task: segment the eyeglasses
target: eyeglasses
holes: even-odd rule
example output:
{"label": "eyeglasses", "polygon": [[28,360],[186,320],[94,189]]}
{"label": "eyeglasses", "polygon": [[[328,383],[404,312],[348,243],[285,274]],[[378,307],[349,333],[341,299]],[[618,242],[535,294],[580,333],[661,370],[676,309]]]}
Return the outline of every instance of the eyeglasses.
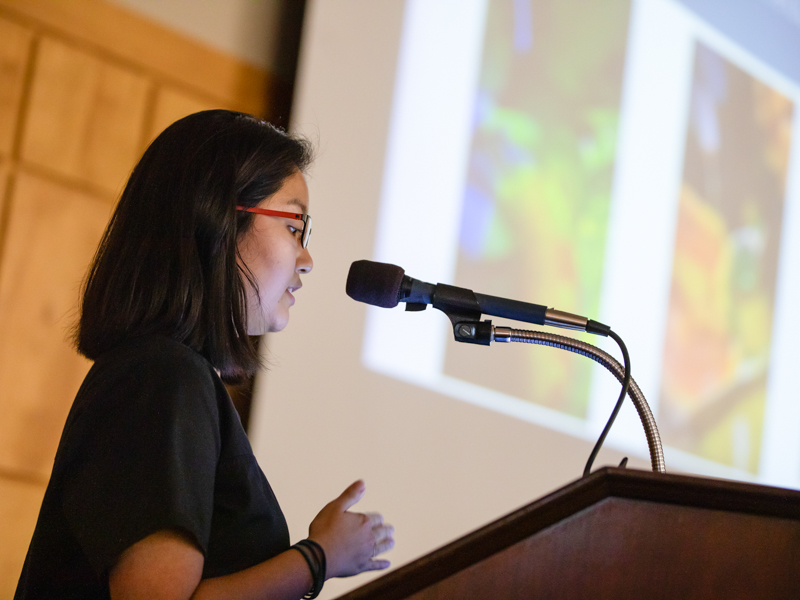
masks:
{"label": "eyeglasses", "polygon": [[312,228],[312,220],[310,215],[265,209],[255,207],[249,208],[237,205],[236,210],[262,215],[279,217],[302,221],[303,225],[301,237],[301,244],[303,249],[307,248]]}

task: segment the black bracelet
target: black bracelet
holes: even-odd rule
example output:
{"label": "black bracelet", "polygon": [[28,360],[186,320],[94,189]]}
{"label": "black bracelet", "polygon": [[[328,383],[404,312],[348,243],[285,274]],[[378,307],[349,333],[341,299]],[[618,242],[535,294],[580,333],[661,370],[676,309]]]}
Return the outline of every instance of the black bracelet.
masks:
{"label": "black bracelet", "polygon": [[297,544],[291,547],[300,552],[307,564],[310,570],[312,578],[312,586],[308,593],[303,596],[304,599],[309,599],[316,598],[321,590],[321,586],[319,584],[319,575],[318,562],[310,550],[303,545]]}
{"label": "black bracelet", "polygon": [[299,551],[304,558],[309,567],[312,577],[312,588],[302,597],[305,599],[312,599],[317,597],[321,591],[326,577],[326,559],[324,551],[318,543],[309,539],[305,539],[296,543],[291,548]]}
{"label": "black bracelet", "polygon": [[326,556],[324,551],[320,544],[313,540],[309,539],[299,541],[299,543],[306,547],[314,550],[319,564],[319,573],[321,581],[320,588],[326,579]]}

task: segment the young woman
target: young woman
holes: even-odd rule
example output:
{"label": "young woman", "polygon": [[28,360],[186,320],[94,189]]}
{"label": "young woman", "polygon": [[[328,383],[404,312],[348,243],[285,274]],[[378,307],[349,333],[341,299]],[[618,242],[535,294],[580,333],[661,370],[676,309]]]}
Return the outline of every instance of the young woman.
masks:
{"label": "young woman", "polygon": [[76,339],[78,351],[95,361],[74,402],[62,436],[51,477],[17,591],[17,599],[42,598],[314,598],[325,579],[385,568],[389,563],[374,557],[393,546],[393,529],[378,515],[349,512],[364,493],[364,483],[358,480],[322,510],[310,525],[308,538],[290,547],[286,521],[257,462],[222,382],[252,376],[260,362],[249,336],[283,330],[303,276],[314,266],[307,247],[311,225],[308,191],[303,174],[311,159],[309,145],[245,114],[216,110],[192,114],[169,127],[151,144],[132,174],[99,247],[86,282]]}

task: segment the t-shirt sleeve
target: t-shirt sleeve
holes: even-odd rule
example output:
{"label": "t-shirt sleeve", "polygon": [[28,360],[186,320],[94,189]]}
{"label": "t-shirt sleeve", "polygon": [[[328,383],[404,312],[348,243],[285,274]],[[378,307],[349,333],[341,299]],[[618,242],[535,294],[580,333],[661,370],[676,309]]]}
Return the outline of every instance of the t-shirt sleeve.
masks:
{"label": "t-shirt sleeve", "polygon": [[74,464],[63,482],[63,508],[67,522],[96,572],[101,576],[113,565],[123,551],[148,535],[164,529],[179,529],[190,535],[204,554],[207,550],[213,509],[215,473],[220,450],[219,418],[213,374],[200,358],[176,353],[161,353],[137,362],[130,368],[121,370],[122,375],[110,377],[75,424],[75,435],[80,444]]}

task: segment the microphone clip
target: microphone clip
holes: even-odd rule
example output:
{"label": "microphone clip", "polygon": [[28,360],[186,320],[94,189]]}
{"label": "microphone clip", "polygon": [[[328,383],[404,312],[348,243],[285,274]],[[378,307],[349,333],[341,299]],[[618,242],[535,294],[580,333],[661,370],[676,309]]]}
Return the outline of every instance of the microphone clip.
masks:
{"label": "microphone clip", "polygon": [[450,317],[453,324],[453,329],[455,340],[459,342],[483,345],[489,346],[493,340],[493,329],[491,320],[477,321],[458,321]]}
{"label": "microphone clip", "polygon": [[428,305],[426,303],[412,302],[406,302],[405,311],[408,312],[414,312],[427,310],[426,309]]}
{"label": "microphone clip", "polygon": [[490,320],[480,321],[482,314],[481,308],[475,294],[470,290],[444,284],[437,284],[435,291],[431,298],[433,307],[445,313],[452,323],[455,340],[459,342],[483,345],[490,345],[492,338],[492,326]]}

